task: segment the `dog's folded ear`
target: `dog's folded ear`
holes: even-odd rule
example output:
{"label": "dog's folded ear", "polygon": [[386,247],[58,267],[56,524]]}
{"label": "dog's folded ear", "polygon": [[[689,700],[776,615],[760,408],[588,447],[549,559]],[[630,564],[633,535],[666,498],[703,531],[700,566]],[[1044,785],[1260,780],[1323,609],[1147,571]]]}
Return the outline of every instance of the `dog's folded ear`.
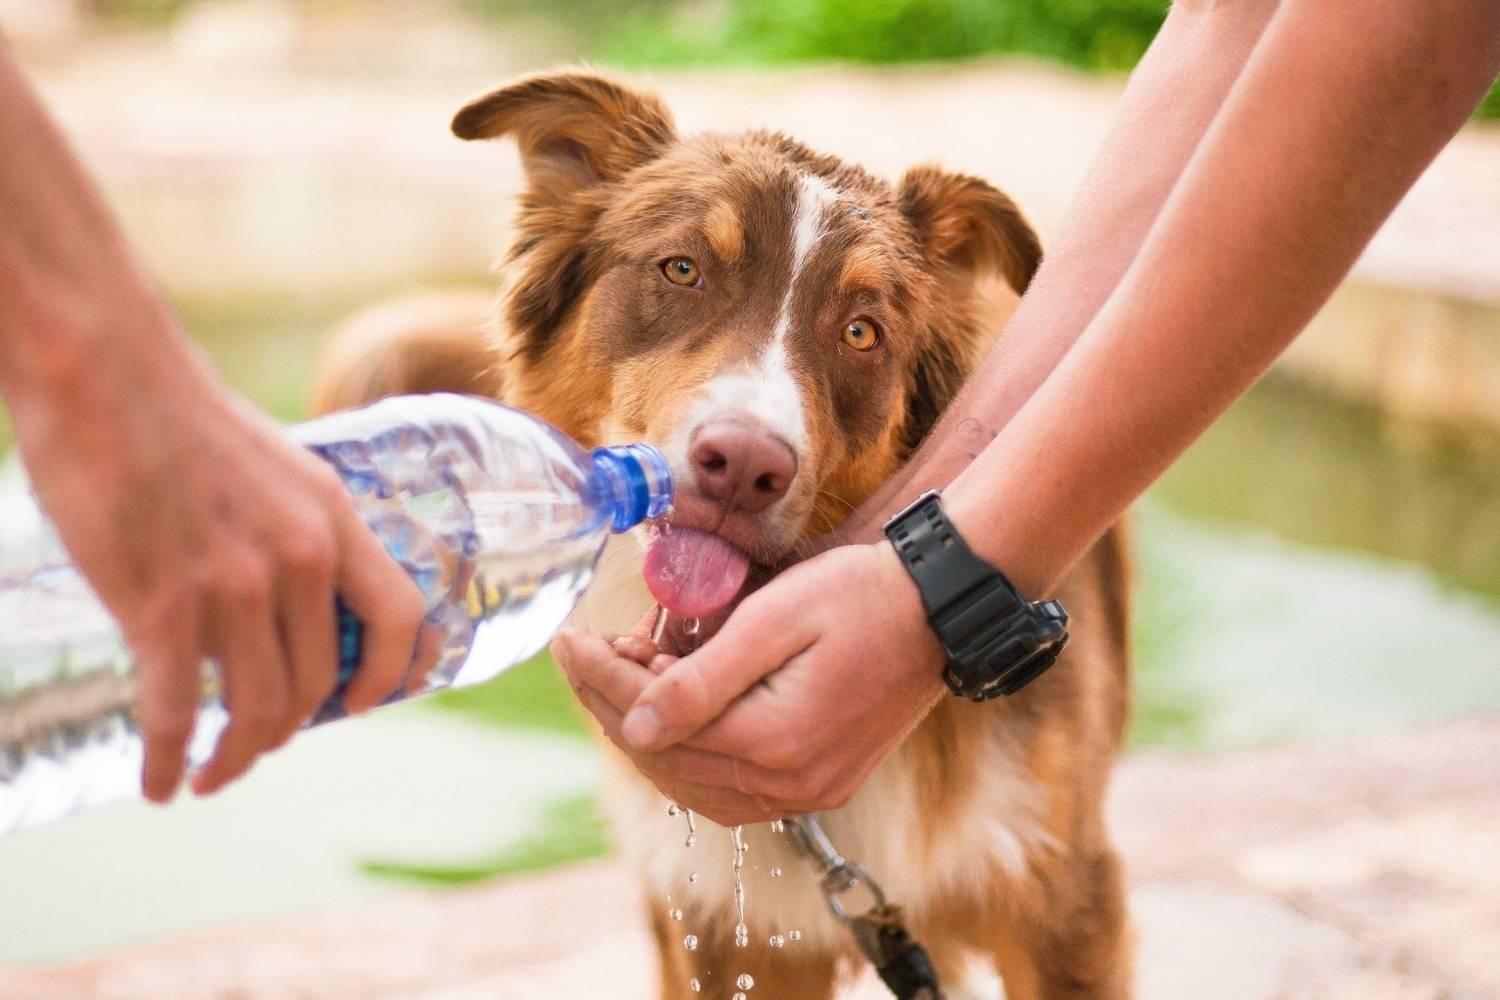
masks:
{"label": "dog's folded ear", "polygon": [[466,141],[509,136],[517,141],[529,180],[535,187],[561,193],[614,179],[659,155],[677,137],[671,115],[661,101],[587,71],[561,71],[526,78],[469,102],[452,120],[453,133]]}
{"label": "dog's folded ear", "polygon": [[918,166],[907,171],[898,188],[900,209],[914,228],[927,256],[937,264],[975,275],[988,272],[1000,273],[1017,293],[1024,293],[1043,256],[1039,238],[1011,199],[982,179],[945,171],[933,166]]}

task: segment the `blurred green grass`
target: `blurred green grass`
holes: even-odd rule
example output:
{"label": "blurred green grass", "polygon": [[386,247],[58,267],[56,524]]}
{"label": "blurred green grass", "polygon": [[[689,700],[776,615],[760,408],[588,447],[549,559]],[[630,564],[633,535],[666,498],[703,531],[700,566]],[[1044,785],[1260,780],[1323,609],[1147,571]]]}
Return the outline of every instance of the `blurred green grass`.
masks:
{"label": "blurred green grass", "polygon": [[483,724],[501,727],[537,729],[582,737],[587,732],[581,710],[561,673],[548,653],[543,652],[485,684],[441,692],[429,698],[427,704],[435,708],[460,715]]}
{"label": "blurred green grass", "polygon": [[500,876],[538,871],[607,855],[610,851],[608,835],[593,795],[583,795],[560,800],[547,807],[532,834],[497,851],[494,855],[467,862],[449,864],[409,862],[391,859],[371,859],[361,863],[361,870],[373,876],[444,886],[460,886]]}
{"label": "blurred green grass", "polygon": [[1000,52],[1034,55],[1093,70],[1117,71],[1130,69],[1146,49],[1166,14],[1162,0],[1070,0],[1062,3],[1031,0],[999,4],[986,0],[758,0],[721,5],[716,15],[703,16],[703,4],[633,5],[616,26],[597,32],[600,57],[625,64],[745,64],[833,60],[880,64],[950,60]]}
{"label": "blurred green grass", "polygon": [[[547,807],[528,836],[487,855],[455,862],[433,863],[386,858],[365,860],[360,866],[365,873],[376,877],[441,886],[464,885],[500,876],[541,870],[608,855],[612,847],[593,794],[557,800]],[[569,687],[549,653],[544,652],[484,684],[437,693],[423,701],[424,707],[458,715],[488,726],[512,729],[537,729],[583,739],[587,733],[583,715]]]}

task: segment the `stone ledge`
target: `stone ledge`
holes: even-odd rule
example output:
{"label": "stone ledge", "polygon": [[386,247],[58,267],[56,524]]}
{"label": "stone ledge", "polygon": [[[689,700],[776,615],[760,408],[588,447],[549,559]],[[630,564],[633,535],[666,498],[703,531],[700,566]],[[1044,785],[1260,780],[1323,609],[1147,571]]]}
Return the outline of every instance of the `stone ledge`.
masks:
{"label": "stone ledge", "polygon": [[[217,65],[146,47],[39,67],[42,89],[105,184],[152,269],[175,294],[196,297],[386,294],[421,283],[482,274],[497,254],[522,177],[509,144],[463,144],[447,133],[448,116],[474,91],[519,69],[501,58],[491,78],[470,61],[395,78],[314,74],[314,66]],[[986,176],[1012,193],[1044,233],[1055,230],[1110,119],[1121,83],[1026,63],[984,61],[953,66],[885,69],[847,68],[635,74],[666,97],[685,132],[775,127],[893,178],[917,161],[931,161]],[[1363,255],[1353,275],[1279,364],[1289,374],[1378,406],[1402,420],[1500,433],[1500,183],[1500,126],[1467,127],[1433,163]]]}

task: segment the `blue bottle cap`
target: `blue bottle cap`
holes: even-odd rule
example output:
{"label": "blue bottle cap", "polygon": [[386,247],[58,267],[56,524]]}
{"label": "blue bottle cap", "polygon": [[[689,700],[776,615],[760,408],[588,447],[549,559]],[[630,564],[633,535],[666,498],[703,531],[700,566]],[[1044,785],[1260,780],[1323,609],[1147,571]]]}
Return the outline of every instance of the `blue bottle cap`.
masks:
{"label": "blue bottle cap", "polygon": [[612,532],[624,532],[644,520],[661,516],[672,506],[674,487],[670,466],[661,451],[648,443],[597,448],[591,454],[601,481],[603,499],[610,509]]}

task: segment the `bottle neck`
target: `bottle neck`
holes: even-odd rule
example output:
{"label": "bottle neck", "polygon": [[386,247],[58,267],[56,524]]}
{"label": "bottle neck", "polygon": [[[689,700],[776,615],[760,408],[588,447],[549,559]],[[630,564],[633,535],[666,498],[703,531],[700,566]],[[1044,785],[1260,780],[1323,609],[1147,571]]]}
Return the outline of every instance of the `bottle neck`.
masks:
{"label": "bottle neck", "polygon": [[674,494],[674,485],[669,464],[663,454],[651,444],[628,445],[597,448],[591,453],[600,488],[600,499],[610,513],[612,531],[618,533],[626,531],[644,520],[661,516],[671,508]]}

